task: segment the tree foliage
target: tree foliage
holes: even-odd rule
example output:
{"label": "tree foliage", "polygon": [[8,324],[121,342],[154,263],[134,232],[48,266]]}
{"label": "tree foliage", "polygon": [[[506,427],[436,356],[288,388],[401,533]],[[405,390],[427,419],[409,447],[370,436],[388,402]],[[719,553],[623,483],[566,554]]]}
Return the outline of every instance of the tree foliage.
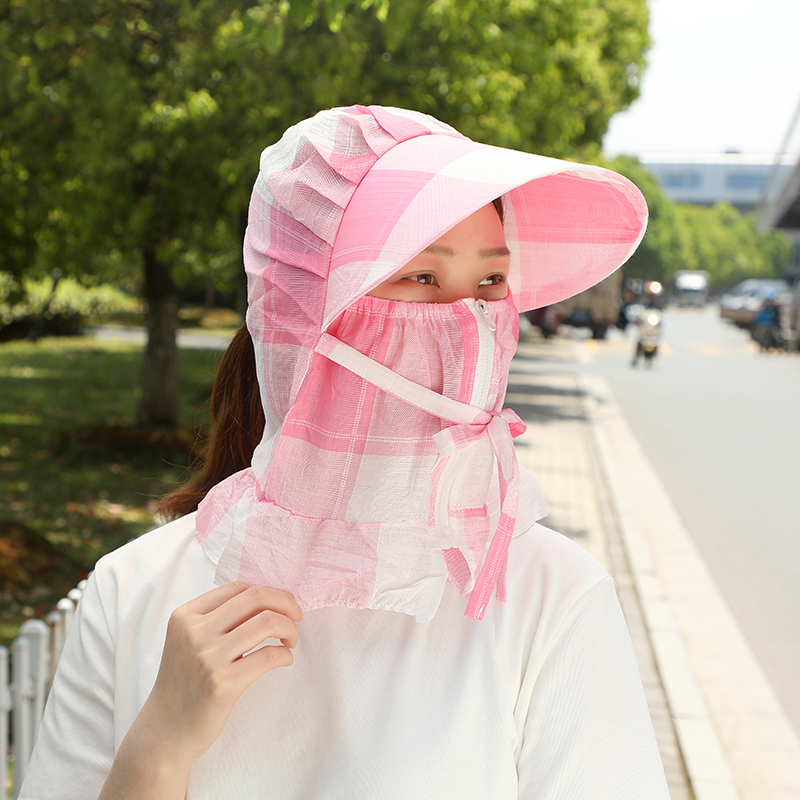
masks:
{"label": "tree foliage", "polygon": [[386,25],[371,38],[373,68],[364,72],[363,92],[377,102],[412,106],[447,121],[468,136],[502,146],[517,147],[559,157],[580,156],[582,149],[599,144],[612,114],[636,99],[648,41],[646,3],[623,0],[508,0],[499,3],[482,0],[438,0],[432,3],[395,2],[391,5]]}
{"label": "tree foliage", "polygon": [[790,264],[793,247],[791,240],[782,230],[768,233],[760,231],[754,214],[744,215],[727,203],[719,203],[711,207],[677,206],[678,216],[688,245],[684,252],[685,269],[706,269],[712,277],[712,285],[728,287],[746,278],[755,277],[781,277]]}
{"label": "tree foliage", "polygon": [[648,203],[649,215],[648,227],[642,243],[625,266],[625,271],[628,276],[666,281],[672,273],[679,269],[687,269],[682,265],[685,252],[688,246],[685,233],[679,221],[676,205],[664,195],[655,177],[633,157],[619,157],[612,162],[610,166],[633,181],[643,193]]}
{"label": "tree foliage", "polygon": [[174,420],[176,391],[168,376],[175,374],[174,323],[177,307],[176,281],[230,284],[239,273],[241,231],[261,148],[278,138],[286,127],[326,106],[363,102],[400,105],[431,113],[483,141],[561,156],[596,154],[610,116],[635,99],[647,41],[645,0],[433,0],[183,0],[11,0],[0,18],[0,78],[5,89],[0,105],[4,125],[0,137],[0,268],[16,275],[59,268],[73,274],[138,283],[151,309],[150,336],[144,391],[143,418],[169,424]]}

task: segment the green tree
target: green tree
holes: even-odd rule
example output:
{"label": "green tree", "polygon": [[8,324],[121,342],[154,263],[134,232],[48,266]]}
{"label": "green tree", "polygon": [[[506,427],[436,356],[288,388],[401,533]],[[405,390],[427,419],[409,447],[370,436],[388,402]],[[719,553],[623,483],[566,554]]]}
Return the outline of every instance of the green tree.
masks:
{"label": "green tree", "polygon": [[792,241],[781,231],[765,233],[758,230],[756,219],[753,214],[744,215],[726,203],[719,203],[711,207],[677,206],[678,217],[686,238],[685,261],[687,269],[703,269],[710,273],[713,286],[730,286],[746,278],[755,277],[769,278],[781,276],[790,263],[792,251]]}
{"label": "green tree", "polygon": [[655,177],[633,157],[618,157],[609,166],[632,180],[639,188],[647,200],[649,212],[648,228],[642,243],[624,267],[626,276],[667,282],[676,270],[694,268],[687,266],[685,255],[688,247],[687,233],[680,217],[677,204],[665,196]]}
{"label": "green tree", "polygon": [[10,186],[0,210],[12,212],[0,224],[0,240],[7,245],[2,266],[16,273],[59,268],[80,275],[123,276],[132,265],[142,271],[140,283],[149,311],[141,416],[144,422],[171,425],[176,421],[176,279],[224,279],[238,270],[241,231],[260,149],[277,138],[286,127],[324,107],[358,102],[402,105],[431,113],[480,140],[562,156],[596,153],[610,116],[635,99],[647,41],[645,0],[434,0],[210,0],[12,0],[0,20],[0,76],[7,91],[0,102],[4,123],[0,147],[3,186]]}
{"label": "green tree", "polygon": [[558,157],[584,157],[586,149],[596,152],[612,115],[636,99],[647,46],[647,5],[641,0],[441,0],[425,3],[397,0],[391,4],[386,23],[380,30],[372,23],[373,33],[368,36],[370,69],[364,70],[360,89],[368,99],[388,104],[409,105],[445,120],[470,137],[498,145],[528,149]]}
{"label": "green tree", "polygon": [[[236,240],[256,156],[253,131],[272,131],[286,122],[286,113],[273,96],[274,75],[286,25],[306,29],[320,14],[319,4],[207,0],[199,2],[135,0],[91,0],[81,4],[28,0],[10,5],[0,37],[9,94],[3,110],[12,123],[4,134],[3,151],[15,172],[14,202],[26,208],[25,218],[5,234],[17,247],[14,272],[19,272],[19,258],[31,257],[30,242],[35,242],[34,270],[56,265],[78,273],[107,273],[112,264],[132,264],[141,270],[140,286],[147,305],[149,337],[144,363],[141,419],[149,424],[174,425],[177,415],[177,304],[176,271],[189,269],[199,260],[236,262]],[[371,5],[370,0],[359,0],[358,7]],[[341,13],[353,3],[341,2]]]}

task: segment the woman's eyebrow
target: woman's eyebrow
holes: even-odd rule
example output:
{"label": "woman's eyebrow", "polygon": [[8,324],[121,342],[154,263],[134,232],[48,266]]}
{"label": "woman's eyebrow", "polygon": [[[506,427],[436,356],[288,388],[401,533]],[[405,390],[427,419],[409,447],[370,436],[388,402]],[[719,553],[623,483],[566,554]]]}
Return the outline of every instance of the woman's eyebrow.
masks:
{"label": "woman's eyebrow", "polygon": [[[447,246],[436,243],[432,243],[422,251],[436,256],[453,257],[457,254],[453,249]],[[479,250],[479,257],[484,258],[489,258],[506,256],[510,256],[510,250],[506,247],[490,248]]]}
{"label": "woman's eyebrow", "polygon": [[455,252],[452,248],[434,242],[423,250],[423,252],[438,256],[453,257],[457,254]]}
{"label": "woman's eyebrow", "polygon": [[493,248],[484,249],[479,252],[479,256],[483,258],[509,256],[511,255],[510,250],[506,247],[499,247]]}

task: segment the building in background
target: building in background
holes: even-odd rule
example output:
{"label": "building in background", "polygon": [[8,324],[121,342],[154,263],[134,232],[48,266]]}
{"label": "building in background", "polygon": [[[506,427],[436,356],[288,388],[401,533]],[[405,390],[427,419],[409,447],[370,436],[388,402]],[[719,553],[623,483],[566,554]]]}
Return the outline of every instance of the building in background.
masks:
{"label": "building in background", "polygon": [[743,212],[756,212],[760,229],[765,231],[782,230],[794,241],[794,253],[791,265],[783,276],[792,284],[791,328],[796,339],[796,347],[800,350],[800,154],[800,105],[799,103],[777,154],[758,155],[730,152],[718,154],[640,154],[639,160],[656,178],[666,196],[675,202],[698,205],[712,205],[718,202],[726,202]]}
{"label": "building in background", "polygon": [[639,160],[656,178],[667,197],[676,202],[700,205],[712,205],[718,202],[726,202],[743,212],[756,211],[763,203],[765,190],[770,193],[767,200],[772,200],[792,173],[797,171],[798,157],[786,155],[776,161],[775,155],[755,155],[732,152],[717,154],[641,154]]}

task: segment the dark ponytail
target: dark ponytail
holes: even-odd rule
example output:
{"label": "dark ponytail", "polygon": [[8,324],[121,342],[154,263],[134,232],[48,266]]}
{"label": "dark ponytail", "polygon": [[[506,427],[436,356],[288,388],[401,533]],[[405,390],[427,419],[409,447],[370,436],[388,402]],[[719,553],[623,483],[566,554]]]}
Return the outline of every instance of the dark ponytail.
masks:
{"label": "dark ponytail", "polygon": [[162,498],[157,510],[166,519],[174,519],[195,511],[201,501],[212,487],[226,478],[250,465],[253,453],[263,434],[265,421],[257,378],[253,344],[246,326],[242,325],[237,331],[221,361],[213,385],[210,403],[211,430],[201,470],[185,484]]}

